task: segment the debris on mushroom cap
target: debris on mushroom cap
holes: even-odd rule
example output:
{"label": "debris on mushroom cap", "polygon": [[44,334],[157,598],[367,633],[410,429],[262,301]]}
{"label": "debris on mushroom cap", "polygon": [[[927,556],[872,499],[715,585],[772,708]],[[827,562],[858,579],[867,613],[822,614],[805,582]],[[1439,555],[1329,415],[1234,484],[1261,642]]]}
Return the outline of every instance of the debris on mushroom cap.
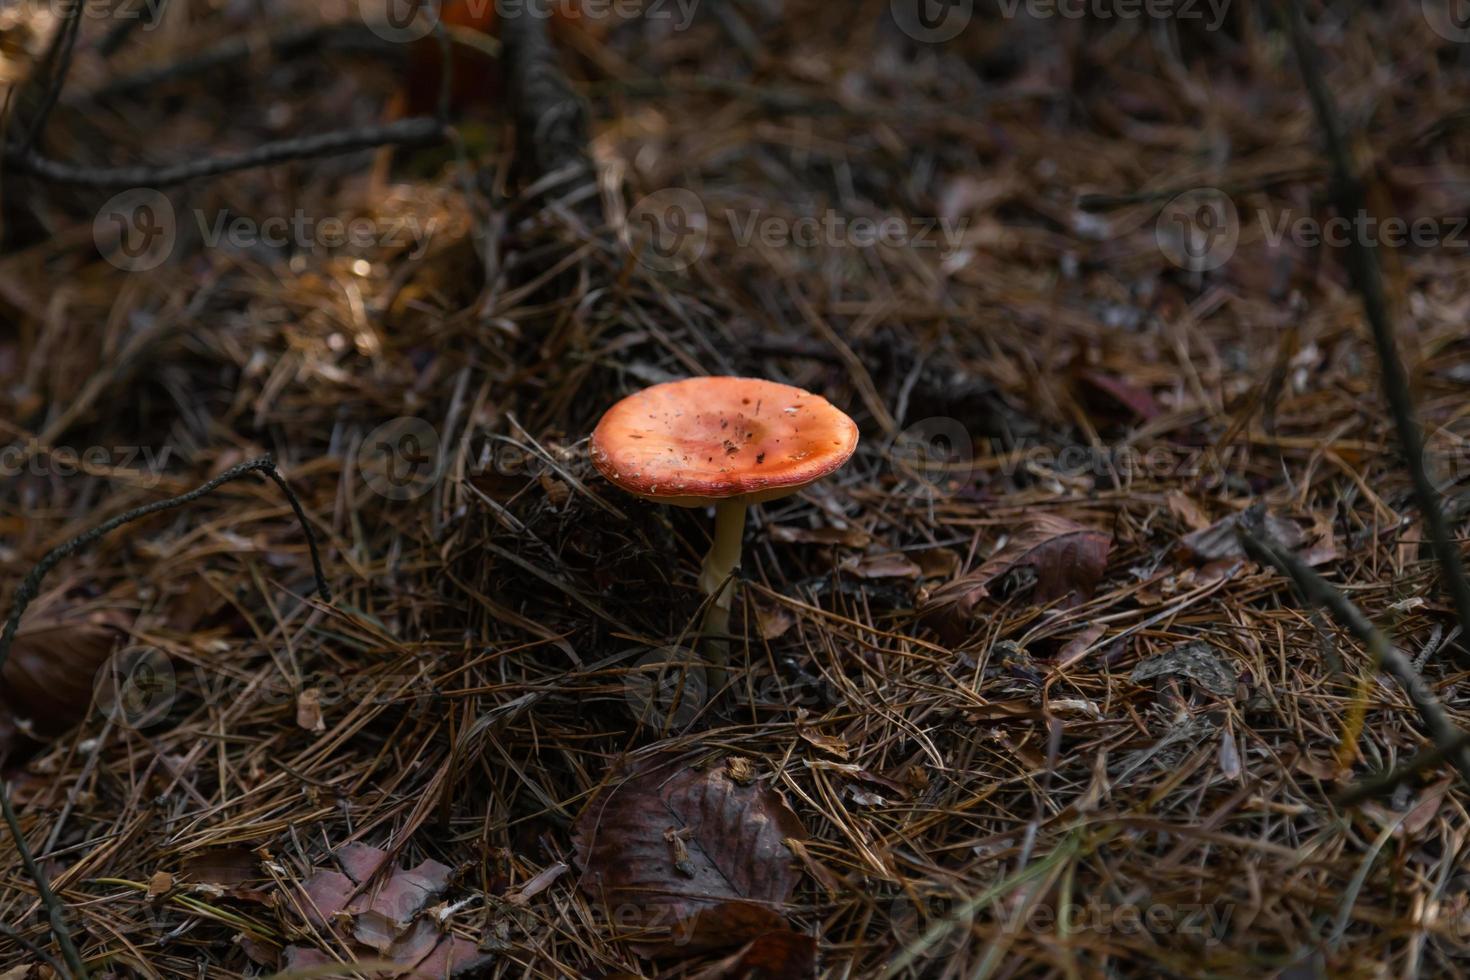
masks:
{"label": "debris on mushroom cap", "polygon": [[592,462],[610,482],[632,493],[681,506],[697,506],[709,500],[742,496],[769,499],[790,493],[833,472],[850,458],[859,440],[854,421],[822,397],[788,385],[757,379],[730,377],[700,377],[656,385],[622,399],[604,415],[591,437]]}

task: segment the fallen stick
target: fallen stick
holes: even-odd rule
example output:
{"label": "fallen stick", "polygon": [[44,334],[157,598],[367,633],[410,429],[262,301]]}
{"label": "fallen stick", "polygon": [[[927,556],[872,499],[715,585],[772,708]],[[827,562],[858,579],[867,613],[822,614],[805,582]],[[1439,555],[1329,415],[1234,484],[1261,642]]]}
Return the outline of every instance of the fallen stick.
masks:
{"label": "fallen stick", "polygon": [[1380,667],[1397,681],[1419,714],[1434,743],[1442,750],[1466,781],[1470,785],[1470,746],[1463,742],[1465,734],[1452,723],[1438,700],[1407,657],[1388,640],[1354,604],[1289,550],[1267,534],[1258,515],[1248,514],[1236,527],[1236,533],[1247,553],[1254,559],[1274,567],[1290,578],[1307,601],[1325,607],[1337,621],[1369,649],[1375,671]]}
{"label": "fallen stick", "polygon": [[[1461,627],[1460,662],[1470,666],[1470,589],[1459,554],[1426,467],[1423,438],[1416,417],[1408,376],[1397,350],[1376,252],[1358,235],[1350,235],[1345,252],[1351,280],[1358,291],[1381,364],[1382,383],[1432,548],[1439,565],[1445,590],[1451,598]],[[1332,168],[1331,197],[1339,217],[1349,220],[1367,211],[1362,182],[1351,162],[1340,119],[1318,63],[1317,52],[1308,36],[1299,0],[1286,0],[1286,18],[1299,67],[1321,127]]]}

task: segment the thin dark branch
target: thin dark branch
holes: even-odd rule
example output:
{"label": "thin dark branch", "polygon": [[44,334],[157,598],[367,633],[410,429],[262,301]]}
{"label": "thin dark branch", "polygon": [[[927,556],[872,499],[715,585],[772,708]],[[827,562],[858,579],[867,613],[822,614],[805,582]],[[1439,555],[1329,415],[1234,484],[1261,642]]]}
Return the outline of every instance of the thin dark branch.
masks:
{"label": "thin dark branch", "polygon": [[[1426,467],[1423,438],[1416,416],[1408,375],[1399,356],[1383,288],[1382,275],[1375,248],[1358,235],[1350,235],[1345,255],[1352,279],[1359,292],[1381,363],[1382,381],[1428,536],[1441,570],[1444,587],[1452,599],[1461,627],[1460,655],[1463,663],[1470,648],[1470,589],[1457,548]],[[1290,33],[1298,64],[1323,132],[1333,172],[1330,192],[1339,216],[1349,220],[1366,211],[1364,188],[1351,162],[1341,121],[1321,71],[1315,46],[1308,37],[1305,22],[1298,0],[1288,0],[1286,5]]]}
{"label": "thin dark branch", "polygon": [[132,16],[124,18],[97,43],[97,51],[103,58],[109,58],[122,47],[137,29],[152,26],[161,20],[168,7],[168,0],[162,0],[157,3],[144,3],[130,9]]}
{"label": "thin dark branch", "polygon": [[40,136],[59,97],[71,67],[76,40],[80,30],[82,2],[74,2],[67,12],[67,17],[61,27],[48,59],[50,70],[42,101],[22,143],[27,154],[32,150]]}
{"label": "thin dark branch", "polygon": [[57,944],[74,977],[83,980],[89,975],[85,964],[72,940],[64,915],[64,907],[50,887],[45,875],[37,865],[22,832],[19,822],[10,801],[8,787],[4,782],[0,782],[0,811],[11,834],[25,871],[36,885],[39,898],[46,909]]}
{"label": "thin dark branch", "polygon": [[1470,785],[1470,748],[1461,742],[1465,733],[1456,728],[1425,681],[1414,669],[1411,661],[1388,640],[1355,605],[1287,548],[1268,536],[1257,513],[1253,520],[1249,511],[1246,519],[1237,525],[1236,531],[1246,552],[1255,560],[1272,565],[1292,580],[1306,601],[1325,607],[1338,622],[1368,648],[1376,670],[1379,666],[1397,681],[1420,716],[1433,742],[1443,750],[1465,780]]}
{"label": "thin dark branch", "polygon": [[[1084,211],[1100,211],[1136,204],[1168,201],[1180,195],[1199,188],[1199,182],[1186,185],[1176,185],[1155,190],[1121,194],[1085,194],[1078,197],[1077,206]],[[1319,180],[1324,175],[1321,166],[1271,172],[1240,180],[1220,183],[1214,187],[1229,197],[1233,197],[1265,189],[1280,184]]]}
{"label": "thin dark branch", "polygon": [[27,939],[16,930],[0,922],[0,936],[3,936],[16,943],[38,958],[46,965],[52,969],[58,977],[63,976],[64,972],[56,960],[46,952],[43,948]]}
{"label": "thin dark branch", "polygon": [[145,187],[159,188],[197,179],[300,159],[331,155],[387,145],[432,144],[445,138],[445,127],[438,119],[415,117],[385,125],[334,131],[318,135],[271,142],[244,153],[214,157],[160,167],[92,168],[51,160],[15,147],[7,147],[4,156],[5,165],[12,173],[33,176],[54,183],[101,188]]}
{"label": "thin dark branch", "polygon": [[1380,775],[1360,782],[1344,790],[1333,798],[1337,806],[1352,806],[1369,799],[1387,794],[1398,786],[1426,770],[1436,767],[1448,759],[1450,755],[1470,745],[1470,732],[1462,732],[1450,746],[1434,745],[1416,754],[1406,763]]}
{"label": "thin dark branch", "polygon": [[276,468],[271,457],[263,457],[233,467],[199,487],[181,495],[154,502],[123,513],[57,546],[45,554],[16,589],[10,615],[0,633],[0,670],[4,667],[24,610],[38,594],[45,575],[60,562],[80,552],[115,529],[156,513],[176,508],[205,496],[224,484],[255,472],[264,473],[282,489],[300,522],[309,547],[318,591],[325,601],[331,601],[314,535],[299,500]]}
{"label": "thin dark branch", "polygon": [[[551,174],[567,173],[570,180],[557,183],[595,184],[595,170],[589,151],[589,128],[587,107],[567,81],[550,38],[546,18],[523,9],[505,12],[501,29],[508,87],[515,114],[519,163],[526,183],[533,183]],[[594,227],[604,224],[600,200],[595,192],[582,195],[577,204],[577,215]]]}
{"label": "thin dark branch", "polygon": [[[209,47],[190,57],[156,67],[144,69],[111,80],[83,97],[98,100],[130,94],[215,71],[247,61],[261,49],[261,43],[249,37],[232,37]],[[403,47],[373,34],[364,24],[312,24],[287,29],[268,38],[263,44],[275,58],[293,57],[320,49],[358,51],[392,54],[400,54]]]}

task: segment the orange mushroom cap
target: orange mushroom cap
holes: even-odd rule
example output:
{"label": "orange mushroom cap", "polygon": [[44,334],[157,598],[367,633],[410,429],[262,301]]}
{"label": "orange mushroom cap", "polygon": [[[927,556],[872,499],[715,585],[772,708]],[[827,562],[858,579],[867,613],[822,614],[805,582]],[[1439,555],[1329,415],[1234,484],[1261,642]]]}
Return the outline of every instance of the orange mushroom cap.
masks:
{"label": "orange mushroom cap", "polygon": [[855,422],[824,398],[796,387],[758,379],[735,377],[698,377],[656,385],[622,399],[604,414],[591,437],[591,454],[594,465],[610,482],[635,495],[679,506],[696,507],[718,500],[746,496],[754,502],[786,496],[836,470],[850,458],[859,440]]}

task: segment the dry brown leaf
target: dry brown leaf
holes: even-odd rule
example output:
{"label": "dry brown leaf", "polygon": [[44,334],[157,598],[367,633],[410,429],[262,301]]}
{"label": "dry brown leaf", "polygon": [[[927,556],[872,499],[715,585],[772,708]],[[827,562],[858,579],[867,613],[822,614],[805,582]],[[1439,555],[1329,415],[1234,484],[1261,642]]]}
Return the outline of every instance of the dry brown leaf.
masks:
{"label": "dry brown leaf", "polygon": [[[622,926],[637,931],[632,946],[643,954],[688,953],[737,945],[786,926],[781,910],[800,877],[787,838],[805,840],[805,828],[775,790],[762,781],[743,787],[720,766],[703,770],[656,762],[615,782],[596,795],[576,822],[573,841],[582,875],[579,885],[590,900]],[[673,831],[682,843],[684,854],[677,857],[666,835]]]}
{"label": "dry brown leaf", "polygon": [[829,527],[814,529],[799,528],[787,525],[774,525],[768,531],[771,540],[782,543],[795,543],[829,545],[860,549],[868,546],[872,539],[868,533],[856,528],[839,528]]}
{"label": "dry brown leaf", "polygon": [[825,735],[807,726],[803,725],[798,728],[798,733],[803,739],[816,748],[842,759],[846,759],[850,751],[849,745],[841,737]]}
{"label": "dry brown leaf", "polygon": [[1150,392],[1131,382],[1106,372],[1094,369],[1084,369],[1076,375],[1083,388],[1083,400],[1094,407],[1104,410],[1114,410],[1121,409],[1138,420],[1147,422],[1160,414],[1159,406]]}
{"label": "dry brown leaf", "polygon": [[843,571],[859,579],[904,578],[915,579],[920,577],[921,569],[915,562],[900,552],[890,552],[885,554],[865,556],[855,555],[843,561],[840,566]]}
{"label": "dry brown leaf", "polygon": [[1036,579],[1031,596],[1032,602],[1043,603],[1065,598],[1075,600],[1090,597],[1105,569],[1111,542],[1110,534],[1052,514],[1043,513],[1031,518],[1027,525],[1013,535],[1003,548],[974,571],[934,590],[920,607],[921,615],[951,617],[961,621],[967,620],[977,603],[990,594],[989,587],[996,579],[1015,569],[1026,567],[1035,571]]}
{"label": "dry brown leaf", "polygon": [[[308,920],[317,928],[332,931],[347,950],[359,958],[387,960],[413,970],[406,976],[430,978],[453,976],[488,963],[491,956],[479,952],[475,945],[445,934],[434,917],[421,915],[433,899],[447,891],[452,869],[429,859],[410,870],[394,869],[385,879],[358,891],[363,882],[371,880],[390,857],[383,850],[354,843],[339,849],[334,856],[347,873],[330,870],[317,871],[302,886],[308,900],[300,903]],[[295,946],[287,948],[284,961],[287,968],[304,968],[325,962],[317,950]]]}
{"label": "dry brown leaf", "polygon": [[130,618],[115,610],[91,610],[64,607],[60,602],[52,602],[42,611],[28,611],[21,620],[7,660],[0,674],[0,758],[8,746],[4,732],[11,729],[26,730],[46,739],[58,737],[84,719],[92,704],[95,678],[124,636]]}
{"label": "dry brown leaf", "polygon": [[767,640],[777,639],[789,631],[796,622],[796,618],[785,605],[768,605],[757,603],[755,609],[758,630],[762,639]]}
{"label": "dry brown leaf", "polygon": [[777,930],[758,937],[730,956],[706,967],[693,975],[694,980],[800,980],[816,976],[817,941],[809,935],[789,930]]}
{"label": "dry brown leaf", "polygon": [[1210,526],[1211,522],[1199,505],[1190,497],[1181,491],[1173,490],[1166,495],[1166,502],[1171,514],[1183,524],[1192,531],[1201,530]]}
{"label": "dry brown leaf", "polygon": [[321,704],[321,691],[317,688],[309,688],[299,693],[297,700],[296,722],[299,727],[307,731],[320,732],[325,730],[325,724],[322,713]]}
{"label": "dry brown leaf", "polygon": [[960,557],[953,549],[940,547],[922,549],[912,552],[911,556],[919,565],[923,579],[952,577],[957,571],[960,563]]}
{"label": "dry brown leaf", "polygon": [[217,848],[195,854],[183,860],[179,874],[180,881],[192,886],[219,890],[218,894],[239,900],[265,903],[269,895],[260,889],[266,878],[259,866],[259,861],[254,853],[244,848]]}
{"label": "dry brown leaf", "polygon": [[155,900],[167,894],[174,886],[174,879],[171,873],[164,871],[157,871],[151,877],[147,889],[146,895],[149,900]]}
{"label": "dry brown leaf", "polygon": [[1106,631],[1106,627],[1101,624],[1094,624],[1087,627],[1065,644],[1057,654],[1055,666],[1060,669],[1070,666],[1082,657],[1087,649],[1091,647]]}
{"label": "dry brown leaf", "polygon": [[[1222,559],[1243,557],[1244,553],[1234,531],[1247,512],[1240,512],[1228,516],[1202,529],[1185,535],[1179,542],[1180,547],[1192,561],[1202,564],[1218,561]],[[1293,522],[1267,511],[1264,516],[1265,531],[1286,547],[1295,551],[1303,542],[1303,536],[1299,527]]]}
{"label": "dry brown leaf", "polygon": [[1429,825],[1441,810],[1445,797],[1453,782],[1452,778],[1445,778],[1424,790],[1420,795],[1419,801],[1409,810],[1398,830],[1399,834],[1406,837],[1415,837]]}

